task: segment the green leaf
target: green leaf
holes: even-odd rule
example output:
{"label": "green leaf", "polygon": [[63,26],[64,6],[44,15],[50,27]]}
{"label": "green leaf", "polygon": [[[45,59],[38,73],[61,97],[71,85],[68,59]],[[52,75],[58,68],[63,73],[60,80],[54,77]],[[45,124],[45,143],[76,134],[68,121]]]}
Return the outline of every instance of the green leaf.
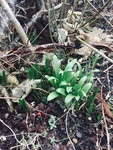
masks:
{"label": "green leaf", "polygon": [[25,111],[29,113],[30,111],[30,109],[28,105],[24,99],[20,100],[19,99],[19,104],[22,106]]}
{"label": "green leaf", "polygon": [[2,83],[5,87],[7,84],[7,76],[4,70],[2,73],[3,77],[2,75]]}
{"label": "green leaf", "polygon": [[86,72],[87,78],[88,83],[89,82],[93,82],[94,80],[94,76],[93,78],[94,74],[95,73],[100,71],[97,69],[93,70],[92,70],[87,73]]}
{"label": "green leaf", "polygon": [[58,88],[56,91],[60,94],[66,96],[66,93],[64,88]]}
{"label": "green leaf", "polygon": [[70,82],[71,86],[74,86],[78,77],[79,77],[80,73],[79,69],[74,75],[71,81]]}
{"label": "green leaf", "polygon": [[55,89],[56,88],[58,87],[58,79],[56,77],[52,76],[48,77],[50,76],[46,75],[45,76]]}
{"label": "green leaf", "polygon": [[83,77],[82,76],[82,68],[79,62],[76,62],[77,66],[78,66],[79,74],[79,78]]}
{"label": "green leaf", "polygon": [[52,115],[51,114],[49,121],[48,122],[50,126],[50,130],[53,130],[51,129],[56,128],[56,117]]}
{"label": "green leaf", "polygon": [[71,102],[71,101],[75,96],[71,94],[68,94],[65,99],[65,104],[67,104]]}
{"label": "green leaf", "polygon": [[74,109],[76,110],[78,108],[79,104],[78,100],[75,100]]}
{"label": "green leaf", "polygon": [[80,96],[78,95],[76,96],[75,97],[76,101],[78,102],[80,98]]}
{"label": "green leaf", "polygon": [[89,108],[88,109],[88,114],[89,116],[92,112],[94,108],[94,104],[90,104]]}
{"label": "green leaf", "polygon": [[50,61],[47,55],[46,54],[45,67],[45,71],[47,75],[51,75],[51,70]]}
{"label": "green leaf", "polygon": [[60,95],[56,92],[52,92],[48,95],[47,100],[48,101],[50,101],[58,97]]}
{"label": "green leaf", "polygon": [[56,82],[57,78],[53,76],[48,77],[50,76],[46,75],[44,76],[50,81],[55,80]]}
{"label": "green leaf", "polygon": [[80,97],[81,100],[82,98],[87,96],[87,93],[91,90],[92,84],[93,83],[86,83],[78,93],[77,93]]}
{"label": "green leaf", "polygon": [[79,95],[79,99],[83,99],[81,98],[86,97],[86,93],[84,91],[80,90],[77,94]]}
{"label": "green leaf", "polygon": [[82,87],[87,79],[87,76],[85,76],[81,78],[77,85],[74,86],[74,90],[76,94]]}
{"label": "green leaf", "polygon": [[77,59],[73,59],[72,61],[68,62],[67,66],[66,66],[64,71],[68,71],[69,68],[69,70],[72,69],[77,61]]}
{"label": "green leaf", "polygon": [[73,77],[74,76],[74,72],[70,71],[64,71],[63,75],[61,79],[62,81],[66,81],[67,83],[70,82],[70,81]]}
{"label": "green leaf", "polygon": [[55,72],[55,76],[58,80],[59,79],[60,67],[59,69],[60,64],[56,55],[54,55],[53,58],[53,68]]}
{"label": "green leaf", "polygon": [[69,84],[65,81],[62,81],[59,86],[62,87],[67,86]]}
{"label": "green leaf", "polygon": [[67,93],[68,93],[72,91],[72,87],[68,86],[66,88]]}
{"label": "green leaf", "polygon": [[39,71],[39,67],[38,64],[34,64],[33,66],[29,68],[27,75],[28,75],[29,79],[38,79],[40,75]]}
{"label": "green leaf", "polygon": [[86,94],[90,91],[92,87],[92,83],[87,83],[82,87],[81,91],[85,92]]}
{"label": "green leaf", "polygon": [[94,68],[95,67],[99,58],[99,54],[95,54],[94,59],[93,57],[92,68]]}
{"label": "green leaf", "polygon": [[93,75],[89,75],[91,76],[88,76],[87,81],[91,83],[95,82],[94,81],[94,79]]}

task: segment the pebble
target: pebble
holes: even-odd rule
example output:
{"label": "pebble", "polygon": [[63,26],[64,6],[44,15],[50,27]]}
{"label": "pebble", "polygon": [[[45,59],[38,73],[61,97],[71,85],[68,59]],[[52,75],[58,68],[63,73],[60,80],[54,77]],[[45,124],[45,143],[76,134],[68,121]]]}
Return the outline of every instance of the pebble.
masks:
{"label": "pebble", "polygon": [[22,114],[20,112],[18,115],[17,113],[16,119],[21,120],[22,120]]}
{"label": "pebble", "polygon": [[77,131],[76,134],[76,135],[78,138],[82,138],[82,136],[81,132]]}
{"label": "pebble", "polygon": [[6,120],[9,116],[9,113],[7,113],[4,115],[4,116]]}
{"label": "pebble", "polygon": [[75,138],[72,139],[72,140],[74,144],[77,144],[78,142],[79,141]]}
{"label": "pebble", "polygon": [[33,124],[31,123],[30,122],[29,127],[33,127]]}
{"label": "pebble", "polygon": [[88,120],[91,121],[93,119],[90,117],[88,117]]}

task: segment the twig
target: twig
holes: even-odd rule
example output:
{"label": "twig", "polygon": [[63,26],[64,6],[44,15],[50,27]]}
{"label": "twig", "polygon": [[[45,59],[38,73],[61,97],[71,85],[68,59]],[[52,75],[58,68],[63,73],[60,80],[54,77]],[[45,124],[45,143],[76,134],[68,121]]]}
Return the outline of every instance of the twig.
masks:
{"label": "twig", "polygon": [[113,52],[113,49],[110,45],[109,47],[110,43],[99,42],[95,42],[89,41],[89,44],[95,47],[102,47],[107,49]]}
{"label": "twig", "polygon": [[12,34],[12,32],[8,26],[7,22],[4,18],[0,12],[0,17],[3,21],[9,32]]}
{"label": "twig", "polygon": [[63,17],[64,7],[67,1],[68,0],[63,0],[63,3],[61,11],[60,20],[60,29],[62,25],[62,21],[61,21]]}
{"label": "twig", "polygon": [[76,150],[74,145],[69,135],[68,129],[67,125],[69,112],[71,111],[73,106],[72,107],[71,106],[67,112],[66,119],[65,120],[66,132],[69,140],[70,140],[72,147],[73,150]]}
{"label": "twig", "polygon": [[104,121],[106,131],[107,137],[107,150],[110,150],[110,136],[108,132],[108,129],[106,120],[104,110],[103,106],[104,107],[102,104],[102,113]]}
{"label": "twig", "polygon": [[96,18],[95,17],[99,15],[102,10],[113,0],[108,0],[105,5],[103,5],[97,13],[94,14],[96,15],[94,15],[87,21],[78,28],[80,28],[84,26],[90,22],[90,24],[92,20]]}
{"label": "twig", "polygon": [[33,25],[36,21],[37,19],[41,17],[41,14],[43,14],[43,10],[45,10],[45,5],[43,0],[40,0],[41,6],[40,12],[39,10],[36,14],[33,15],[30,21],[30,22],[27,23],[27,28],[30,28],[32,24]]}
{"label": "twig", "polygon": [[22,27],[19,22],[15,16],[13,12],[6,1],[7,0],[0,0],[0,4],[3,8],[3,9],[10,20],[13,24],[16,29],[17,33],[19,34],[21,39],[25,46],[29,48],[31,50],[33,50],[33,48],[29,40]]}
{"label": "twig", "polygon": [[85,45],[90,48],[94,51],[99,54],[107,60],[112,63],[113,63],[113,60],[108,57],[103,53],[99,51],[97,51],[99,50],[95,48],[84,41],[78,37],[76,37],[79,41]]}
{"label": "twig", "polygon": [[0,122],[8,128],[12,133],[15,139],[19,144],[24,146],[26,144],[20,143],[20,142],[17,138],[15,133],[5,122],[1,119],[0,118]]}
{"label": "twig", "polygon": [[[107,17],[104,17],[100,12],[100,14],[111,27],[113,28],[113,25],[105,18]],[[98,11],[92,4],[89,0],[86,0],[95,11],[98,12]],[[104,5],[105,5],[105,4],[104,3]]]}
{"label": "twig", "polygon": [[105,72],[109,71],[109,68],[110,70],[113,66],[112,64],[111,66],[104,70],[103,72]]}
{"label": "twig", "polygon": [[0,89],[2,94],[5,98],[6,102],[8,105],[9,111],[12,112],[14,111],[14,109],[11,99],[9,98],[9,94],[5,87],[1,86],[0,85]]}
{"label": "twig", "polygon": [[[31,19],[27,24],[27,26],[26,24],[27,28],[29,28],[35,23],[38,18],[40,18],[43,13],[48,13],[48,11],[45,7],[44,1],[42,0],[41,1],[41,7],[40,11],[39,11],[35,14],[33,15]],[[57,10],[61,8],[62,7],[62,3],[58,4],[58,5],[54,7],[54,10]],[[50,9],[51,12],[53,9]]]}

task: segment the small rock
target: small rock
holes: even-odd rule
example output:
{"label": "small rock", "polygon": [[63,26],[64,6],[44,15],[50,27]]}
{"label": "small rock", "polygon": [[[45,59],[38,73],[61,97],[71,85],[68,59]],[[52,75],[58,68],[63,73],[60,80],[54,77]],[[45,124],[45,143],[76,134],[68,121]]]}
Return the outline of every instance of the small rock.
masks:
{"label": "small rock", "polygon": [[79,113],[78,118],[82,118],[82,116],[84,115],[80,114]]}
{"label": "small rock", "polygon": [[33,127],[33,124],[31,123],[30,122],[29,127]]}
{"label": "small rock", "polygon": [[76,135],[78,138],[82,138],[82,136],[81,132],[77,131],[76,134]]}
{"label": "small rock", "polygon": [[93,119],[90,117],[88,117],[88,120],[91,121]]}
{"label": "small rock", "polygon": [[9,113],[7,113],[4,115],[4,116],[6,120],[9,116]]}
{"label": "small rock", "polygon": [[6,141],[6,137],[3,135],[1,135],[0,138],[1,141]]}
{"label": "small rock", "polygon": [[72,139],[72,140],[74,144],[77,144],[78,142],[79,141],[75,138]]}
{"label": "small rock", "polygon": [[20,112],[18,115],[17,113],[16,119],[18,120],[22,120],[22,114]]}

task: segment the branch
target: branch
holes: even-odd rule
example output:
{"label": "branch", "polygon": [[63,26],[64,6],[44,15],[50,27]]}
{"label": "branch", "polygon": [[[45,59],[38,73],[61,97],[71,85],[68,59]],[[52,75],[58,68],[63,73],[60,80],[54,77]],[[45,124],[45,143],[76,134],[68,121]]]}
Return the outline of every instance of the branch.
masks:
{"label": "branch", "polygon": [[80,28],[84,26],[89,23],[91,23],[91,21],[95,19],[104,9],[106,7],[107,7],[112,0],[108,0],[105,4],[105,5],[102,6],[99,11],[94,14],[91,18],[79,27]]}
{"label": "branch", "polygon": [[113,63],[113,60],[108,57],[103,53],[99,51],[97,51],[99,50],[95,48],[84,41],[78,37],[76,37],[79,41],[85,45],[90,48],[94,51],[99,54],[107,60],[112,63]]}
{"label": "branch", "polygon": [[33,48],[29,40],[22,27],[19,22],[15,16],[13,12],[6,1],[7,0],[0,0],[0,4],[3,8],[4,12],[5,12],[9,19],[13,24],[16,29],[16,30],[20,37],[24,45],[30,49],[31,50],[33,50]]}

